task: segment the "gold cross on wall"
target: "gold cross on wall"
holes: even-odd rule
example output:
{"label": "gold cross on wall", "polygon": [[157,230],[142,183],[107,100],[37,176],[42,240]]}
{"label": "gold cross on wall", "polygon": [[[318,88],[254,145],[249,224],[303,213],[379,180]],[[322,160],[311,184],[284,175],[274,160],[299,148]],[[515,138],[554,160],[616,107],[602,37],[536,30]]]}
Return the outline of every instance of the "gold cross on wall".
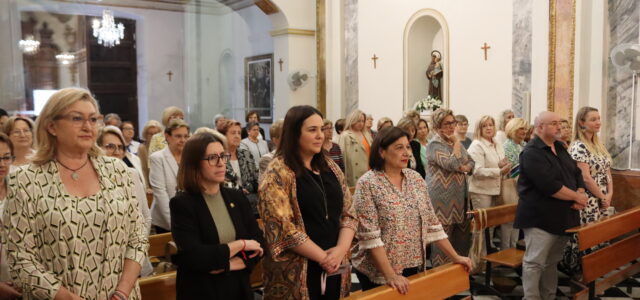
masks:
{"label": "gold cross on wall", "polygon": [[278,62],[279,63],[280,71],[281,72],[282,72],[282,68],[283,60],[280,58]]}
{"label": "gold cross on wall", "polygon": [[168,75],[169,82],[170,81],[171,81],[173,73],[171,72],[173,71],[170,71],[165,74]]}
{"label": "gold cross on wall", "polygon": [[380,58],[376,56],[376,55],[375,53],[371,59],[373,60],[374,65],[374,69],[378,68],[377,67],[377,60]]}
{"label": "gold cross on wall", "polygon": [[487,58],[487,50],[491,48],[492,47],[488,46],[486,42],[485,42],[483,47],[480,48],[483,50],[484,50],[484,59],[486,62]]}

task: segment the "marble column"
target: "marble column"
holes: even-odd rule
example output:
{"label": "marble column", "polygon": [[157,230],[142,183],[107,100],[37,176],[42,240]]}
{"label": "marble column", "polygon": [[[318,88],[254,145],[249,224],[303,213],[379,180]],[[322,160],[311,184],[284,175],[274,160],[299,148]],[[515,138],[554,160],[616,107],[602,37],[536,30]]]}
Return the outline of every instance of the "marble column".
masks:
{"label": "marble column", "polygon": [[16,1],[5,0],[0,2],[0,54],[0,87],[0,107],[8,111],[19,110],[26,108],[25,99],[23,61],[22,53],[18,47],[18,42],[21,38],[20,14],[17,7]]}
{"label": "marble column", "polygon": [[342,116],[344,117],[350,112],[358,107],[358,23],[358,0],[344,0],[344,43],[345,47],[344,86],[345,95]]}
{"label": "marble column", "polygon": [[531,71],[532,57],[532,1],[528,0],[513,0],[512,59],[512,109],[517,116],[524,117],[525,113],[525,105],[528,105],[524,96],[531,92],[531,81],[532,75]]}
{"label": "marble column", "polygon": [[[608,85],[606,104],[606,133],[607,138],[606,145],[614,160],[613,167],[624,169],[629,168],[629,154],[633,152],[634,164],[637,169],[640,159],[637,152],[640,146],[636,140],[634,147],[630,147],[631,136],[630,131],[632,116],[635,112],[635,119],[639,116],[634,110],[632,104],[632,74],[618,70],[613,64],[608,63]],[[636,0],[608,0],[609,37],[608,53],[619,44],[628,43],[639,43],[640,6]]]}

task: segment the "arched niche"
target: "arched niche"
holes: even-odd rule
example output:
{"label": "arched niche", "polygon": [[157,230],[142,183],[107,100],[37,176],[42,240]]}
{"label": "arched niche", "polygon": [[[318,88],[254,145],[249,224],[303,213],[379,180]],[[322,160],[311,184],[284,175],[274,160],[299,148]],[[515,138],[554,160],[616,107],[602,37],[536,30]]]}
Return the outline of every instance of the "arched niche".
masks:
{"label": "arched niche", "polygon": [[404,111],[411,109],[416,102],[428,95],[428,88],[426,75],[426,71],[431,61],[431,55],[432,50],[438,50],[442,55],[443,76],[442,81],[442,90],[443,106],[449,107],[449,80],[450,76],[449,33],[449,29],[443,15],[438,11],[431,9],[424,9],[415,13],[408,21],[404,33]]}

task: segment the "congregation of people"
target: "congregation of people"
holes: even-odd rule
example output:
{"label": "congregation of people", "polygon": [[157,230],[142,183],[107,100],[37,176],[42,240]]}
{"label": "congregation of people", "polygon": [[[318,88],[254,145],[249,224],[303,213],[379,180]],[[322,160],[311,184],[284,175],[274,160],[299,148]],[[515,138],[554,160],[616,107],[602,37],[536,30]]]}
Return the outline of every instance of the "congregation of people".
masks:
{"label": "congregation of people", "polygon": [[[386,284],[404,295],[410,290],[409,276],[449,263],[460,264],[469,272],[476,271],[479,262],[469,258],[473,236],[467,212],[517,202],[516,221],[490,231],[490,248],[511,249],[521,238],[526,242],[522,279],[525,299],[555,299],[558,268],[570,276],[580,276],[580,258],[594,249],[579,251],[576,237],[565,233],[566,229],[599,220],[609,214],[612,198],[611,157],[598,136],[602,123],[597,109],[583,106],[573,118],[574,125],[552,112],[541,112],[532,123],[509,110],[471,120],[446,108],[435,109],[428,117],[411,110],[398,120],[382,117],[377,120],[357,108],[340,120],[329,120],[312,106],[292,106],[282,120],[274,121],[266,134],[257,111],[248,112],[243,123],[216,114],[210,127],[194,128],[187,123],[188,117],[179,107],[167,107],[159,119],[145,122],[138,139],[135,124],[114,114],[103,115],[89,90],[68,87],[53,94],[35,121],[23,115],[10,116],[0,109],[0,202],[2,233],[0,248],[0,299],[141,299],[138,278],[155,274],[147,253],[149,235],[170,232],[178,250],[176,287],[177,299],[254,299],[249,275],[259,262],[263,265],[263,299],[337,299],[349,295],[354,272],[363,291]],[[153,194],[150,206],[146,195]]]}

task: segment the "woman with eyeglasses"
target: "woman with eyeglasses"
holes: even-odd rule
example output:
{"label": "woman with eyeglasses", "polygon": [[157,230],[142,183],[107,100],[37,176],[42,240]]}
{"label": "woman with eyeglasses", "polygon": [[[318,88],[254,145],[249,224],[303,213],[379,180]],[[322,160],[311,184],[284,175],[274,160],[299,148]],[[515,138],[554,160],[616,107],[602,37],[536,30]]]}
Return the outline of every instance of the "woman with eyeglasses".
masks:
{"label": "woman with eyeglasses", "polygon": [[333,142],[333,125],[331,121],[325,118],[322,129],[325,138],[323,143],[323,147],[327,152],[329,156],[340,168],[344,172],[345,170],[342,152],[338,144]]}
{"label": "woman with eyeglasses", "polygon": [[[13,146],[9,137],[3,133],[0,133],[0,215],[4,210],[5,200],[7,193],[7,176],[9,173],[10,167],[15,158],[13,155]],[[9,274],[6,253],[6,247],[4,244],[0,244],[0,300],[18,299],[21,295],[21,291],[19,287],[13,285]],[[0,225],[2,221],[0,220]]]}
{"label": "woman with eyeglasses", "polygon": [[153,192],[153,200],[151,208],[152,223],[154,226],[156,233],[163,233],[170,232],[171,228],[169,202],[171,198],[175,196],[176,192],[178,167],[182,158],[182,153],[187,140],[189,137],[190,126],[181,119],[173,119],[164,130],[165,139],[168,145],[163,149],[150,155],[150,167],[149,182]]}
{"label": "woman with eyeglasses", "polygon": [[116,300],[141,299],[137,282],[148,246],[143,219],[135,199],[134,186],[127,167],[121,160],[105,156],[96,144],[99,113],[97,103],[88,90],[77,88],[64,88],[53,94],[46,103],[35,125],[37,149],[29,164],[13,172],[9,180],[9,189],[4,212],[4,227],[7,244],[7,260],[11,275],[23,289],[23,298],[28,299],[78,299],[92,300],[103,299]]}
{"label": "woman with eyeglasses", "polygon": [[[426,177],[429,195],[436,213],[450,241],[457,253],[464,256],[468,254],[470,245],[470,239],[469,224],[465,222],[466,218],[466,211],[470,209],[467,201],[466,188],[466,174],[473,170],[474,162],[466,151],[460,140],[456,138],[454,131],[456,123],[453,113],[450,109],[441,108],[433,112],[432,116],[433,124],[436,133],[427,145],[427,156]],[[449,262],[448,256],[437,247],[432,247],[431,261],[433,266],[439,266]]]}
{"label": "woman with eyeglasses", "polygon": [[28,156],[32,155],[34,151],[33,148],[33,129],[34,125],[31,119],[19,116],[15,116],[8,119],[4,124],[4,132],[10,139],[14,147],[15,160],[12,165],[12,172],[17,167],[27,164],[29,161]]}
{"label": "woman with eyeglasses", "polygon": [[226,164],[231,155],[226,151],[223,138],[211,133],[197,133],[185,144],[183,157],[178,173],[178,187],[180,191],[170,202],[172,236],[178,248],[178,265],[176,285],[177,299],[254,299],[250,282],[251,271],[263,254],[263,236],[253,215],[251,207],[246,197],[241,191],[224,187]]}
{"label": "woman with eyeglasses", "polygon": [[[147,201],[144,184],[143,183],[143,174],[132,165],[128,158],[129,153],[126,151],[125,140],[121,131],[117,127],[109,125],[103,128],[100,132],[97,141],[98,146],[102,148],[107,156],[123,160],[129,168],[129,173],[133,181],[138,207],[143,217],[146,229],[145,233],[148,237],[151,227],[151,216]],[[149,261],[147,259],[142,267],[141,276],[147,276],[149,275],[154,271]]]}

